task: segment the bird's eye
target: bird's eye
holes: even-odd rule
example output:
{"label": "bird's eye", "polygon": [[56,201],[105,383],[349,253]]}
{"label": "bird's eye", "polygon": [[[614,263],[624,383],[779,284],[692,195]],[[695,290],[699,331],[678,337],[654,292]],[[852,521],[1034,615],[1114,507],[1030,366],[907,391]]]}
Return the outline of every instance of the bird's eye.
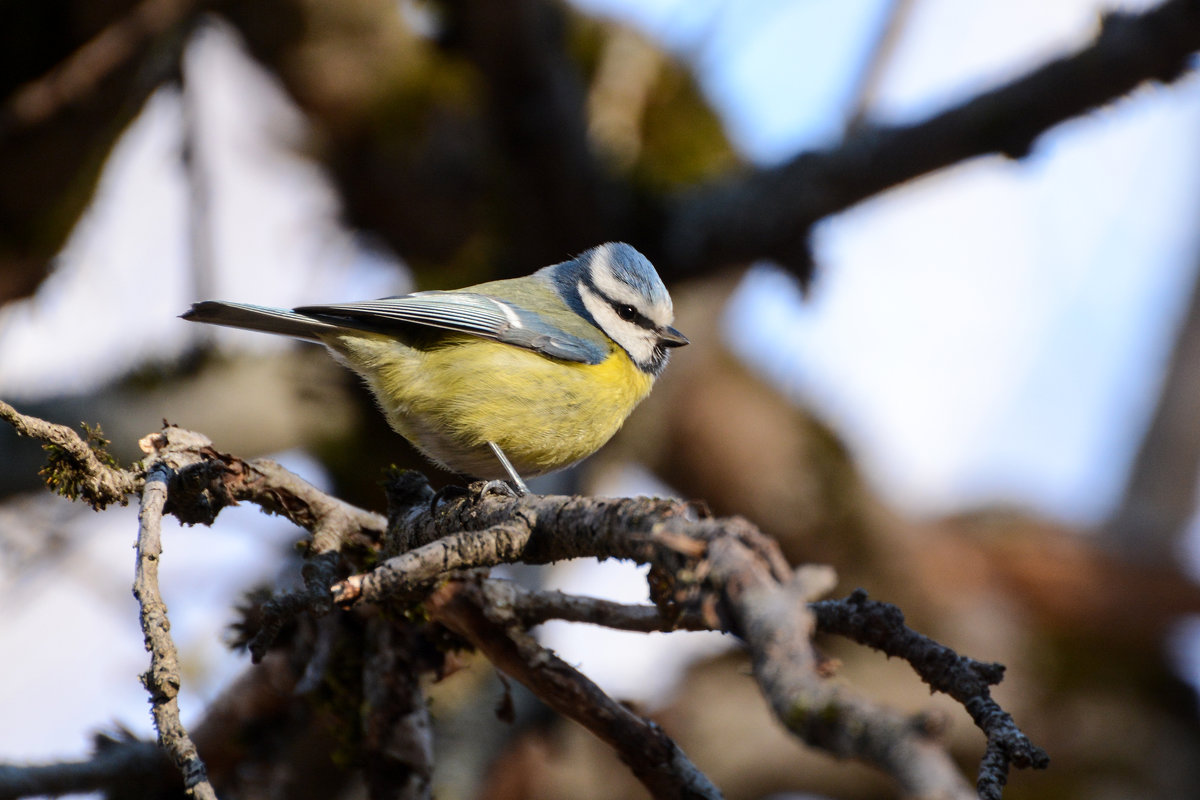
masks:
{"label": "bird's eye", "polygon": [[632,321],[637,315],[637,310],[632,305],[624,304],[620,304],[615,307],[617,315],[622,319],[626,321]]}

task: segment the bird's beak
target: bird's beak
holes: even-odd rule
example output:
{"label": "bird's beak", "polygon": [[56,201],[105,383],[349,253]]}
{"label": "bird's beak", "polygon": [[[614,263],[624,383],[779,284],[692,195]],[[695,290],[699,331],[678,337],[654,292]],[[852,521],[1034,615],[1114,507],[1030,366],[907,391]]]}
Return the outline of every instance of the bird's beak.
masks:
{"label": "bird's beak", "polygon": [[659,330],[658,333],[660,343],[666,347],[679,347],[689,344],[689,339],[673,327],[668,326]]}

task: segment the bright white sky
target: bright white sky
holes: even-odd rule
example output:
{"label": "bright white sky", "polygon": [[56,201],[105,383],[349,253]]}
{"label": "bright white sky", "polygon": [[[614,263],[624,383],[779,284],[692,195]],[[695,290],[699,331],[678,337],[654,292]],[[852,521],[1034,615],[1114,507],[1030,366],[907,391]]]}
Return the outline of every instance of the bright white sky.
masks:
{"label": "bright white sky", "polygon": [[[1025,162],[980,159],[889,193],[821,224],[814,238],[821,273],[810,300],[803,303],[789,279],[765,265],[754,269],[730,305],[724,328],[734,348],[792,395],[812,404],[847,437],[874,483],[896,503],[917,511],[942,512],[993,499],[1022,504],[1068,520],[1094,523],[1112,506],[1139,436],[1197,263],[1196,219],[1200,210],[1200,81],[1192,76],[1174,86],[1142,88],[1133,98],[1049,133]],[[179,171],[179,98],[162,91],[115,151],[93,208],[36,299],[0,313],[0,396],[13,400],[93,385],[146,359],[181,352],[194,329],[175,319],[198,292],[187,269],[187,195]],[[286,151],[303,136],[300,120],[274,87],[217,32],[209,32],[191,50],[206,162],[214,180],[215,296],[278,305],[377,296],[405,289],[382,261],[336,224],[337,201],[317,169]],[[865,50],[877,38],[884,0],[803,3],[778,0],[576,0],[577,6],[626,19],[693,62],[739,148],[764,164],[837,140]],[[1093,33],[1101,4],[1092,0],[996,0],[966,4],[952,0],[918,0],[875,97],[875,112],[891,120],[914,119],[1026,70],[1042,59],[1084,42]],[[83,750],[82,710],[97,691],[81,685],[79,697],[64,698],[62,727],[42,725],[44,705],[17,712],[18,697],[0,696],[0,758],[61,754],[71,741]],[[118,719],[139,731],[148,730],[141,689],[133,682],[128,706],[105,693],[89,719],[96,727]],[[204,548],[219,563],[254,562],[235,540],[225,545],[206,532]],[[145,661],[136,628],[106,637],[94,650],[130,649],[140,671]],[[31,648],[18,681],[10,663],[0,686],[23,685],[49,670]],[[114,325],[83,342],[50,335],[81,319]],[[10,643],[44,628],[38,617],[0,623],[0,641]],[[47,607],[88,607],[87,598],[53,595],[61,579],[37,588]],[[230,347],[280,347],[273,338],[219,331]],[[109,544],[128,564],[113,566],[124,602],[133,559],[124,544]],[[640,685],[615,669],[600,682],[635,697]],[[200,697],[225,668],[212,668],[191,687]],[[190,557],[169,538],[163,564]],[[551,640],[573,662],[570,635]],[[221,570],[239,587],[249,578],[237,570]],[[136,621],[129,609],[121,609],[123,630]],[[0,596],[16,589],[0,579]],[[186,612],[176,627],[186,637]]]}

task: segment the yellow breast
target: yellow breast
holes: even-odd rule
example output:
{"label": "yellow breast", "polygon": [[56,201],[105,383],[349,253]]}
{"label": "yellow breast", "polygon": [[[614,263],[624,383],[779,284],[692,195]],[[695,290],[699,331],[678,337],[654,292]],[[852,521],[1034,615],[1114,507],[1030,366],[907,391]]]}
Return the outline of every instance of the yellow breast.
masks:
{"label": "yellow breast", "polygon": [[520,475],[533,476],[573,464],[594,452],[612,437],[636,405],[649,393],[655,379],[637,368],[622,349],[613,345],[607,359],[595,366],[552,359],[523,348],[468,336],[447,337],[437,348],[417,350],[389,337],[358,333],[340,336],[328,344],[369,383],[393,428],[435,461],[454,471],[481,478],[504,478],[504,472],[486,444],[494,441],[507,455]]}

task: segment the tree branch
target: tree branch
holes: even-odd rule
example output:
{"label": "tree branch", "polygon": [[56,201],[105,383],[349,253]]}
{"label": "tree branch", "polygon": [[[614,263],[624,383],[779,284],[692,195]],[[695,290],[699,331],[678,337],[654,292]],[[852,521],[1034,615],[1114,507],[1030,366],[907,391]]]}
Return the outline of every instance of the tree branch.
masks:
{"label": "tree branch", "polygon": [[145,437],[140,444],[147,453],[170,453],[180,461],[168,511],[184,522],[210,524],[224,507],[243,501],[253,502],[269,513],[282,516],[311,533],[310,552],[317,554],[370,545],[383,534],[387,524],[383,516],[356,507],[324,492],[269,459],[246,460],[217,451],[207,437],[168,425],[158,433]]}
{"label": "tree branch", "polygon": [[893,605],[869,600],[865,591],[857,590],[844,600],[821,601],[810,604],[822,631],[839,634],[892,656],[905,659],[932,689],[946,694],[961,703],[987,738],[987,748],[983,757],[977,786],[981,799],[994,800],[1000,797],[1010,766],[1045,769],[1050,761],[1044,750],[1032,744],[1009,715],[991,697],[989,688],[1003,680],[1004,666],[996,663],[982,663],[961,655],[906,627],[902,611]]}
{"label": "tree branch", "polygon": [[[43,439],[50,454],[50,466],[44,471],[52,488],[72,497],[80,497],[96,508],[125,500],[128,493],[141,489],[137,567],[134,588],[152,666],[141,678],[150,694],[159,743],[182,773],[190,796],[216,799],[195,746],[179,719],[177,697],[181,682],[177,652],[169,634],[169,619],[158,588],[157,567],[161,554],[161,521],[164,513],[173,513],[184,522],[212,522],[222,508],[243,499],[255,502],[266,511],[280,514],[312,532],[311,552],[315,555],[304,567],[306,588],[293,597],[275,598],[264,613],[266,631],[258,636],[262,651],[286,619],[307,608],[319,613],[330,610],[329,586],[338,575],[342,549],[352,550],[383,535],[385,519],[327,495],[270,460],[249,462],[216,452],[208,438],[170,425],[139,442],[148,459],[128,470],[118,469],[102,449],[96,450],[71,429],[20,414],[0,401],[0,418],[10,422],[19,434]],[[54,765],[37,774],[24,767],[14,780],[16,786],[32,773],[41,782],[66,771],[65,765]],[[91,775],[107,767],[94,761],[76,771]]]}
{"label": "tree branch", "polygon": [[[754,661],[756,677],[773,710],[788,728],[810,744],[842,756],[857,757],[892,774],[911,797],[974,797],[943,749],[932,740],[919,722],[876,706],[825,680],[811,637],[815,624],[806,604],[832,585],[832,572],[807,567],[792,575],[774,543],[743,519],[701,519],[695,506],[672,501],[643,498],[616,500],[550,496],[510,498],[479,492],[432,510],[426,493],[414,487],[411,473],[391,496],[392,501],[408,499],[408,507],[391,507],[390,519],[405,530],[391,529],[385,542],[385,555],[389,544],[413,548],[333,587],[335,601],[342,606],[418,597],[417,589],[435,577],[439,564],[451,570],[514,561],[536,564],[576,557],[624,558],[647,564],[667,583],[654,593],[661,616],[671,619],[682,612],[733,632],[745,641]],[[1005,728],[989,716],[995,707],[974,670],[976,662],[964,659],[945,665],[945,675],[974,681],[975,694],[956,684],[954,693],[988,736],[989,750],[980,786],[1007,771],[996,772],[992,733]],[[490,604],[519,621],[520,593],[507,591]],[[1019,756],[1007,762],[1019,766],[1045,767],[1044,753],[1040,758]],[[916,647],[897,655],[915,656]],[[499,591],[493,582],[487,582],[488,591]],[[448,627],[467,624],[455,618]]]}
{"label": "tree branch", "polygon": [[[216,452],[206,438],[171,426],[142,441],[150,455],[144,486],[137,591],[154,655],[148,679],[164,744],[197,787],[206,786],[189,740],[170,715],[179,681],[153,574],[159,554],[158,524],[165,510],[191,521],[211,521],[225,504],[247,498],[314,531],[305,589],[279,601],[273,614],[281,621],[309,608],[320,614],[329,607],[326,589],[338,575],[342,557],[356,563],[391,556],[371,570],[333,584],[331,598],[343,607],[372,603],[421,602],[430,617],[463,637],[558,710],[579,721],[615,748],[656,796],[717,797],[715,789],[660,730],[608,698],[589,681],[537,645],[526,629],[548,618],[572,618],[645,630],[686,626],[726,630],[742,638],[750,652],[758,684],[777,717],[802,740],[839,756],[859,758],[894,776],[907,796],[927,798],[974,797],[944,750],[919,721],[875,705],[830,682],[811,638],[818,626],[908,660],[928,684],[961,702],[988,739],[978,785],[982,797],[998,799],[1010,766],[1042,768],[1048,762],[990,696],[989,687],[1002,677],[1002,668],[964,658],[906,628],[898,610],[857,593],[844,601],[812,602],[835,582],[831,570],[817,566],[791,571],[775,543],[742,518],[710,519],[702,506],[652,498],[614,499],[544,496],[500,497],[475,484],[465,497],[438,504],[422,476],[402,472],[390,483],[388,529],[381,518],[333,499],[269,462],[248,462]],[[427,786],[422,712],[416,685],[390,678],[384,651],[399,629],[375,636],[364,669],[364,695],[378,698],[377,716],[363,720],[379,778],[404,773],[407,796],[420,796]],[[454,570],[515,561],[536,564],[578,557],[621,558],[651,565],[652,610],[550,593],[528,593],[506,582],[456,575]],[[7,412],[5,417],[47,437],[62,437],[62,431]],[[414,675],[431,667],[432,661],[406,669]]]}
{"label": "tree branch", "polygon": [[0,800],[11,800],[31,796],[54,796],[98,791],[118,787],[128,787],[148,796],[150,787],[154,785],[153,776],[162,776],[165,770],[174,770],[173,766],[167,763],[161,748],[155,744],[131,738],[113,739],[106,736],[97,736],[95,754],[86,761],[56,763],[43,765],[20,765],[0,764]]}
{"label": "tree branch", "polygon": [[117,19],[43,76],[20,87],[0,105],[0,144],[16,129],[36,127],[73,106],[85,103],[97,94],[99,85],[128,63],[143,57],[152,42],[193,13],[198,3],[194,0],[143,0],[124,16]]}
{"label": "tree branch", "polygon": [[704,186],[682,197],[668,209],[659,267],[666,278],[769,257],[807,280],[813,263],[808,248],[809,231],[815,222],[906,181],[979,155],[998,154],[1018,159],[1028,153],[1036,139],[1049,128],[1120,98],[1147,80],[1174,82],[1186,71],[1190,56],[1200,47],[1200,0],[1170,0],[1142,14],[1111,13],[1105,17],[1095,43],[1071,56],[1053,60],[1021,78],[913,125],[861,127],[834,149],[803,153],[777,167],[753,170]]}
{"label": "tree branch", "polygon": [[18,434],[42,440],[49,455],[49,463],[41,472],[51,489],[71,499],[81,498],[95,509],[99,510],[114,502],[125,503],[128,495],[140,489],[142,479],[136,473],[120,469],[102,449],[97,450],[70,428],[21,414],[10,405],[0,400],[0,418],[10,423]]}
{"label": "tree branch", "polygon": [[895,712],[873,704],[823,678],[820,659],[812,643],[814,622],[806,604],[831,588],[836,579],[827,567],[802,567],[791,580],[782,583],[769,574],[749,551],[734,540],[720,540],[711,544],[709,557],[713,563],[712,581],[721,588],[731,621],[749,649],[756,678],[773,711],[787,728],[806,742],[841,757],[854,757],[876,766],[895,778],[906,796],[921,798],[955,798],[965,800],[974,796],[945,751],[914,722]]}
{"label": "tree branch", "polygon": [[152,712],[160,746],[168,753],[183,775],[185,788],[190,796],[206,800],[217,800],[194,744],[180,720],[177,698],[181,683],[177,651],[169,633],[170,626],[166,608],[158,589],[158,564],[161,553],[161,519],[167,499],[171,469],[160,461],[150,469],[143,490],[137,548],[137,567],[133,591],[141,610],[141,621],[147,649],[151,654],[151,666],[141,679],[151,696]]}
{"label": "tree branch", "polygon": [[513,614],[525,628],[531,628],[551,620],[586,623],[618,630],[646,633],[678,630],[705,631],[721,630],[720,622],[711,615],[690,612],[668,615],[654,605],[625,604],[596,598],[576,596],[557,591],[532,591],[510,582],[492,579],[492,583],[503,584],[504,590],[498,587],[490,590],[495,593],[506,592],[505,604],[511,606]]}
{"label": "tree branch", "polygon": [[[139,2],[30,4],[37,9],[18,9],[22,4],[5,4],[3,40],[6,73],[0,79],[0,217],[0,303],[33,293],[45,275],[49,260],[62,246],[96,186],[101,162],[125,126],[157,85],[167,77],[181,51],[187,26],[196,15],[200,0],[143,0]],[[15,87],[12,82],[33,78]]]}
{"label": "tree branch", "polygon": [[721,798],[720,792],[657,725],[644,719],[608,696],[588,678],[539,645],[494,591],[503,589],[494,582],[467,577],[446,581],[429,596],[424,605],[431,617],[468,640],[502,671],[524,684],[555,711],[577,721],[615,749],[622,760],[656,798]]}

